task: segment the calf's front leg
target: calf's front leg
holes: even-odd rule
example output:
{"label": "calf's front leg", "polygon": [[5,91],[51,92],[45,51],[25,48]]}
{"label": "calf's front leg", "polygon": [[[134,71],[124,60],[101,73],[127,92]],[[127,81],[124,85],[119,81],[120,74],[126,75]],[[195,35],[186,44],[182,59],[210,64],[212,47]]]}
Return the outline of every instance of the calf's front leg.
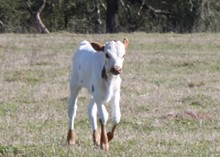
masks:
{"label": "calf's front leg", "polygon": [[100,119],[101,127],[101,134],[100,143],[101,149],[108,151],[109,149],[109,144],[107,134],[106,127],[107,126],[103,124],[101,120]]}
{"label": "calf's front leg", "polygon": [[101,126],[101,132],[100,145],[101,149],[106,150],[106,151],[109,150],[109,145],[107,133],[106,129],[106,125],[108,118],[108,113],[104,105],[102,104],[103,105],[98,105],[98,115],[100,120]]}
{"label": "calf's front leg", "polygon": [[120,106],[119,101],[120,103],[120,95],[119,91],[117,92],[116,92],[114,97],[112,99],[110,103],[111,103],[112,111],[112,126],[111,130],[107,133],[108,139],[108,141],[111,141],[113,139],[115,131],[117,125],[120,121],[121,117]]}

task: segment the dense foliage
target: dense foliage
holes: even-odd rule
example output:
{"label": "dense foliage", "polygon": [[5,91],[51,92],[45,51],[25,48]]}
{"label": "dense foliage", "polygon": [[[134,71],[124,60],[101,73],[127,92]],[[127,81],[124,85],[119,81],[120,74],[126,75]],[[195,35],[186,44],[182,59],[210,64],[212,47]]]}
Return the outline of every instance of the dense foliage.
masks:
{"label": "dense foliage", "polygon": [[[220,0],[164,0],[160,1],[150,0],[111,0],[118,3],[118,8],[116,8],[115,27],[114,32],[132,32],[136,31],[155,32],[178,32],[182,33],[187,32],[195,32],[208,31],[215,32],[220,31]],[[47,0],[44,8],[41,14],[41,19],[49,31],[53,32],[62,30],[79,33],[106,33],[106,21],[108,21],[106,16],[111,16],[105,12],[107,12],[107,4],[110,0]],[[41,32],[36,22],[35,16],[41,4],[41,0],[9,0],[0,0],[0,32],[16,32],[20,33],[37,32]]]}

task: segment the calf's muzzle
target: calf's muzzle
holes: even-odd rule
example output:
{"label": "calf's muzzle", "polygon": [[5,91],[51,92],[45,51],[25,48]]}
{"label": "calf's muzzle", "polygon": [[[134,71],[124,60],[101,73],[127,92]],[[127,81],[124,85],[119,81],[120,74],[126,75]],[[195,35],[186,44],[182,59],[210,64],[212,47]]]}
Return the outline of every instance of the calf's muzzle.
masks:
{"label": "calf's muzzle", "polygon": [[118,66],[113,66],[115,67],[112,67],[110,71],[113,75],[117,75],[122,73],[122,69]]}

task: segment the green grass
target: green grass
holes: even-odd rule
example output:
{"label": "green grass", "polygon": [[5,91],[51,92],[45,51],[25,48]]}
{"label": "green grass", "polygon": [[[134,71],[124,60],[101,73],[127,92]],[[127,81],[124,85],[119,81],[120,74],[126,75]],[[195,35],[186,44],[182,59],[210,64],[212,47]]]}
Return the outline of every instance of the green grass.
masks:
{"label": "green grass", "polygon": [[[86,35],[65,33],[61,32],[48,35],[32,34],[0,34],[0,156],[116,156],[175,156],[195,157],[200,156],[220,156],[220,74],[220,34],[203,33],[199,34],[147,34],[143,33],[123,34],[99,34]],[[66,136],[68,129],[67,104],[69,93],[69,82],[71,59],[80,41],[84,40],[104,42],[110,40],[121,40],[126,37],[131,41],[126,55],[122,76],[121,103],[122,120],[116,131],[116,136],[110,144],[110,149],[107,153],[92,145],[92,132],[87,114],[88,93],[84,90],[80,93],[79,104],[76,121],[77,144],[73,146],[66,145]],[[107,127],[110,128],[110,119]]]}

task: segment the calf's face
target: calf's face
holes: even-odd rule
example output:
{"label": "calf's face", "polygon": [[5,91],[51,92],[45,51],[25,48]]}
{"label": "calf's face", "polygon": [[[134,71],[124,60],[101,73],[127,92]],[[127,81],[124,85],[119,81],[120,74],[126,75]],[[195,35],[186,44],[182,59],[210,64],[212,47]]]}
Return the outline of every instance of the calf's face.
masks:
{"label": "calf's face", "polygon": [[104,53],[105,63],[105,69],[107,73],[110,73],[114,75],[118,75],[118,74],[122,73],[122,71],[123,63],[126,51],[126,49],[128,45],[128,39],[124,38],[122,42],[120,41],[113,41],[107,42],[105,46],[103,46],[97,43],[91,43],[92,47],[98,51],[102,51]]}
{"label": "calf's face", "polygon": [[104,51],[105,55],[105,65],[106,71],[112,73],[113,75],[117,75],[121,73],[122,72],[122,68],[125,54],[125,47],[123,43],[119,41],[115,42],[116,41],[113,41],[106,43]]}

